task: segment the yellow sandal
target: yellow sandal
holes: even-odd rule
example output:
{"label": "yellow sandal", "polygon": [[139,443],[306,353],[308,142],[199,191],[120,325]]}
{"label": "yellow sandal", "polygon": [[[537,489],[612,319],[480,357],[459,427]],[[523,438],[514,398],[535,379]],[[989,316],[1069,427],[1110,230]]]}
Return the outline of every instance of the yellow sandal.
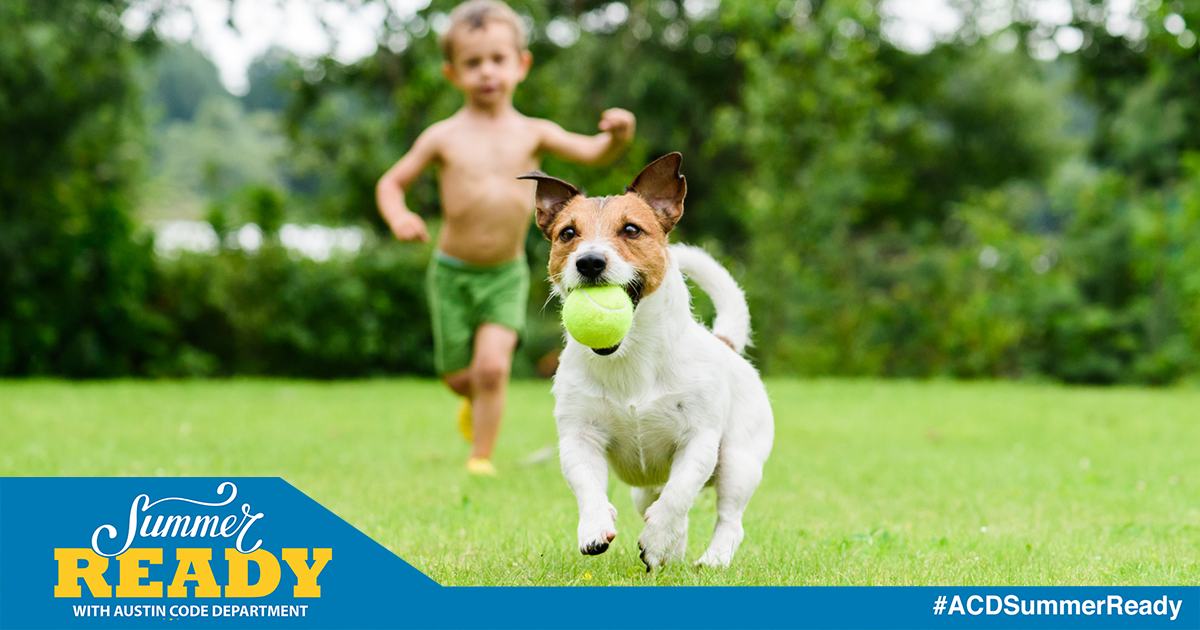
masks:
{"label": "yellow sandal", "polygon": [[472,404],[470,398],[463,398],[458,414],[458,427],[461,434],[468,443],[473,443],[473,425]]}
{"label": "yellow sandal", "polygon": [[485,476],[496,476],[497,472],[493,464],[489,459],[480,457],[473,457],[467,461],[467,471],[471,474]]}

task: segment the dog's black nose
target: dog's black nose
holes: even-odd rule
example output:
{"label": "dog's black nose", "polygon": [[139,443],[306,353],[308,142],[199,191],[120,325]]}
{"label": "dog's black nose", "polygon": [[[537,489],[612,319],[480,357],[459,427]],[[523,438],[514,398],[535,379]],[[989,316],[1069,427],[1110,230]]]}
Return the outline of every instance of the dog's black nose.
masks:
{"label": "dog's black nose", "polygon": [[595,253],[589,253],[580,256],[577,260],[576,266],[579,273],[589,280],[596,280],[605,269],[607,263],[606,258],[603,254]]}

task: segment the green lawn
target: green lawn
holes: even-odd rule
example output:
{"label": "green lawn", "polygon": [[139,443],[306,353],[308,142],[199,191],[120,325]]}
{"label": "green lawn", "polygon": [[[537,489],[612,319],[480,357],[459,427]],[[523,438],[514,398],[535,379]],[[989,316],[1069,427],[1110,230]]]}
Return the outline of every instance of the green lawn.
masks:
{"label": "green lawn", "polygon": [[[618,539],[605,555],[585,558],[576,551],[574,502],[554,459],[523,466],[525,456],[556,442],[548,382],[516,382],[496,458],[500,478],[470,479],[462,468],[468,449],[453,426],[457,400],[434,381],[388,380],[330,383],[236,380],[232,381],[63,383],[50,381],[0,382],[0,475],[281,476],[443,584],[798,584],[1196,584],[1200,569],[1200,390],[1082,389],[1036,384],[768,380],[776,415],[776,447],[746,517],[746,539],[729,571],[698,571],[680,564],[648,577],[637,558],[636,538],[642,527],[623,484],[612,482],[612,500],[620,511]],[[715,518],[713,493],[705,490],[692,510],[689,561],[703,552]]]}

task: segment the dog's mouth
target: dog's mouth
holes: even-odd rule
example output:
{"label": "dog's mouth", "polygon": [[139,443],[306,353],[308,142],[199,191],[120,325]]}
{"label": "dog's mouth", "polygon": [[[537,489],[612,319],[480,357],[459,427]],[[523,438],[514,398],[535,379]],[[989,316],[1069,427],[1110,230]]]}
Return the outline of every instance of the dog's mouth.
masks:
{"label": "dog's mouth", "polygon": [[[633,308],[636,311],[644,292],[644,284],[640,276],[633,281],[623,287],[632,302]],[[607,356],[616,352],[622,344],[619,342],[611,347],[598,349],[592,348],[593,352],[602,356]]]}
{"label": "dog's mouth", "polygon": [[627,294],[630,298],[635,311],[643,295],[644,288],[644,284],[640,276],[624,287]]}

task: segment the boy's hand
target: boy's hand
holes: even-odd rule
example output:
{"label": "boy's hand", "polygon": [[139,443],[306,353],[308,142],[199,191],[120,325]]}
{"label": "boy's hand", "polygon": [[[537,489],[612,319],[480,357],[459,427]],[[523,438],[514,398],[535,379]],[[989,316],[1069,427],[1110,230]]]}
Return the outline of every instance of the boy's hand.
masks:
{"label": "boy's hand", "polygon": [[636,120],[634,115],[629,111],[619,108],[611,108],[602,112],[602,118],[599,124],[599,130],[609,132],[613,140],[626,145],[631,141],[634,134]]}
{"label": "boy's hand", "polygon": [[417,214],[410,212],[407,212],[393,221],[388,221],[394,235],[401,241],[415,241],[428,242],[430,238],[426,228],[425,222]]}

